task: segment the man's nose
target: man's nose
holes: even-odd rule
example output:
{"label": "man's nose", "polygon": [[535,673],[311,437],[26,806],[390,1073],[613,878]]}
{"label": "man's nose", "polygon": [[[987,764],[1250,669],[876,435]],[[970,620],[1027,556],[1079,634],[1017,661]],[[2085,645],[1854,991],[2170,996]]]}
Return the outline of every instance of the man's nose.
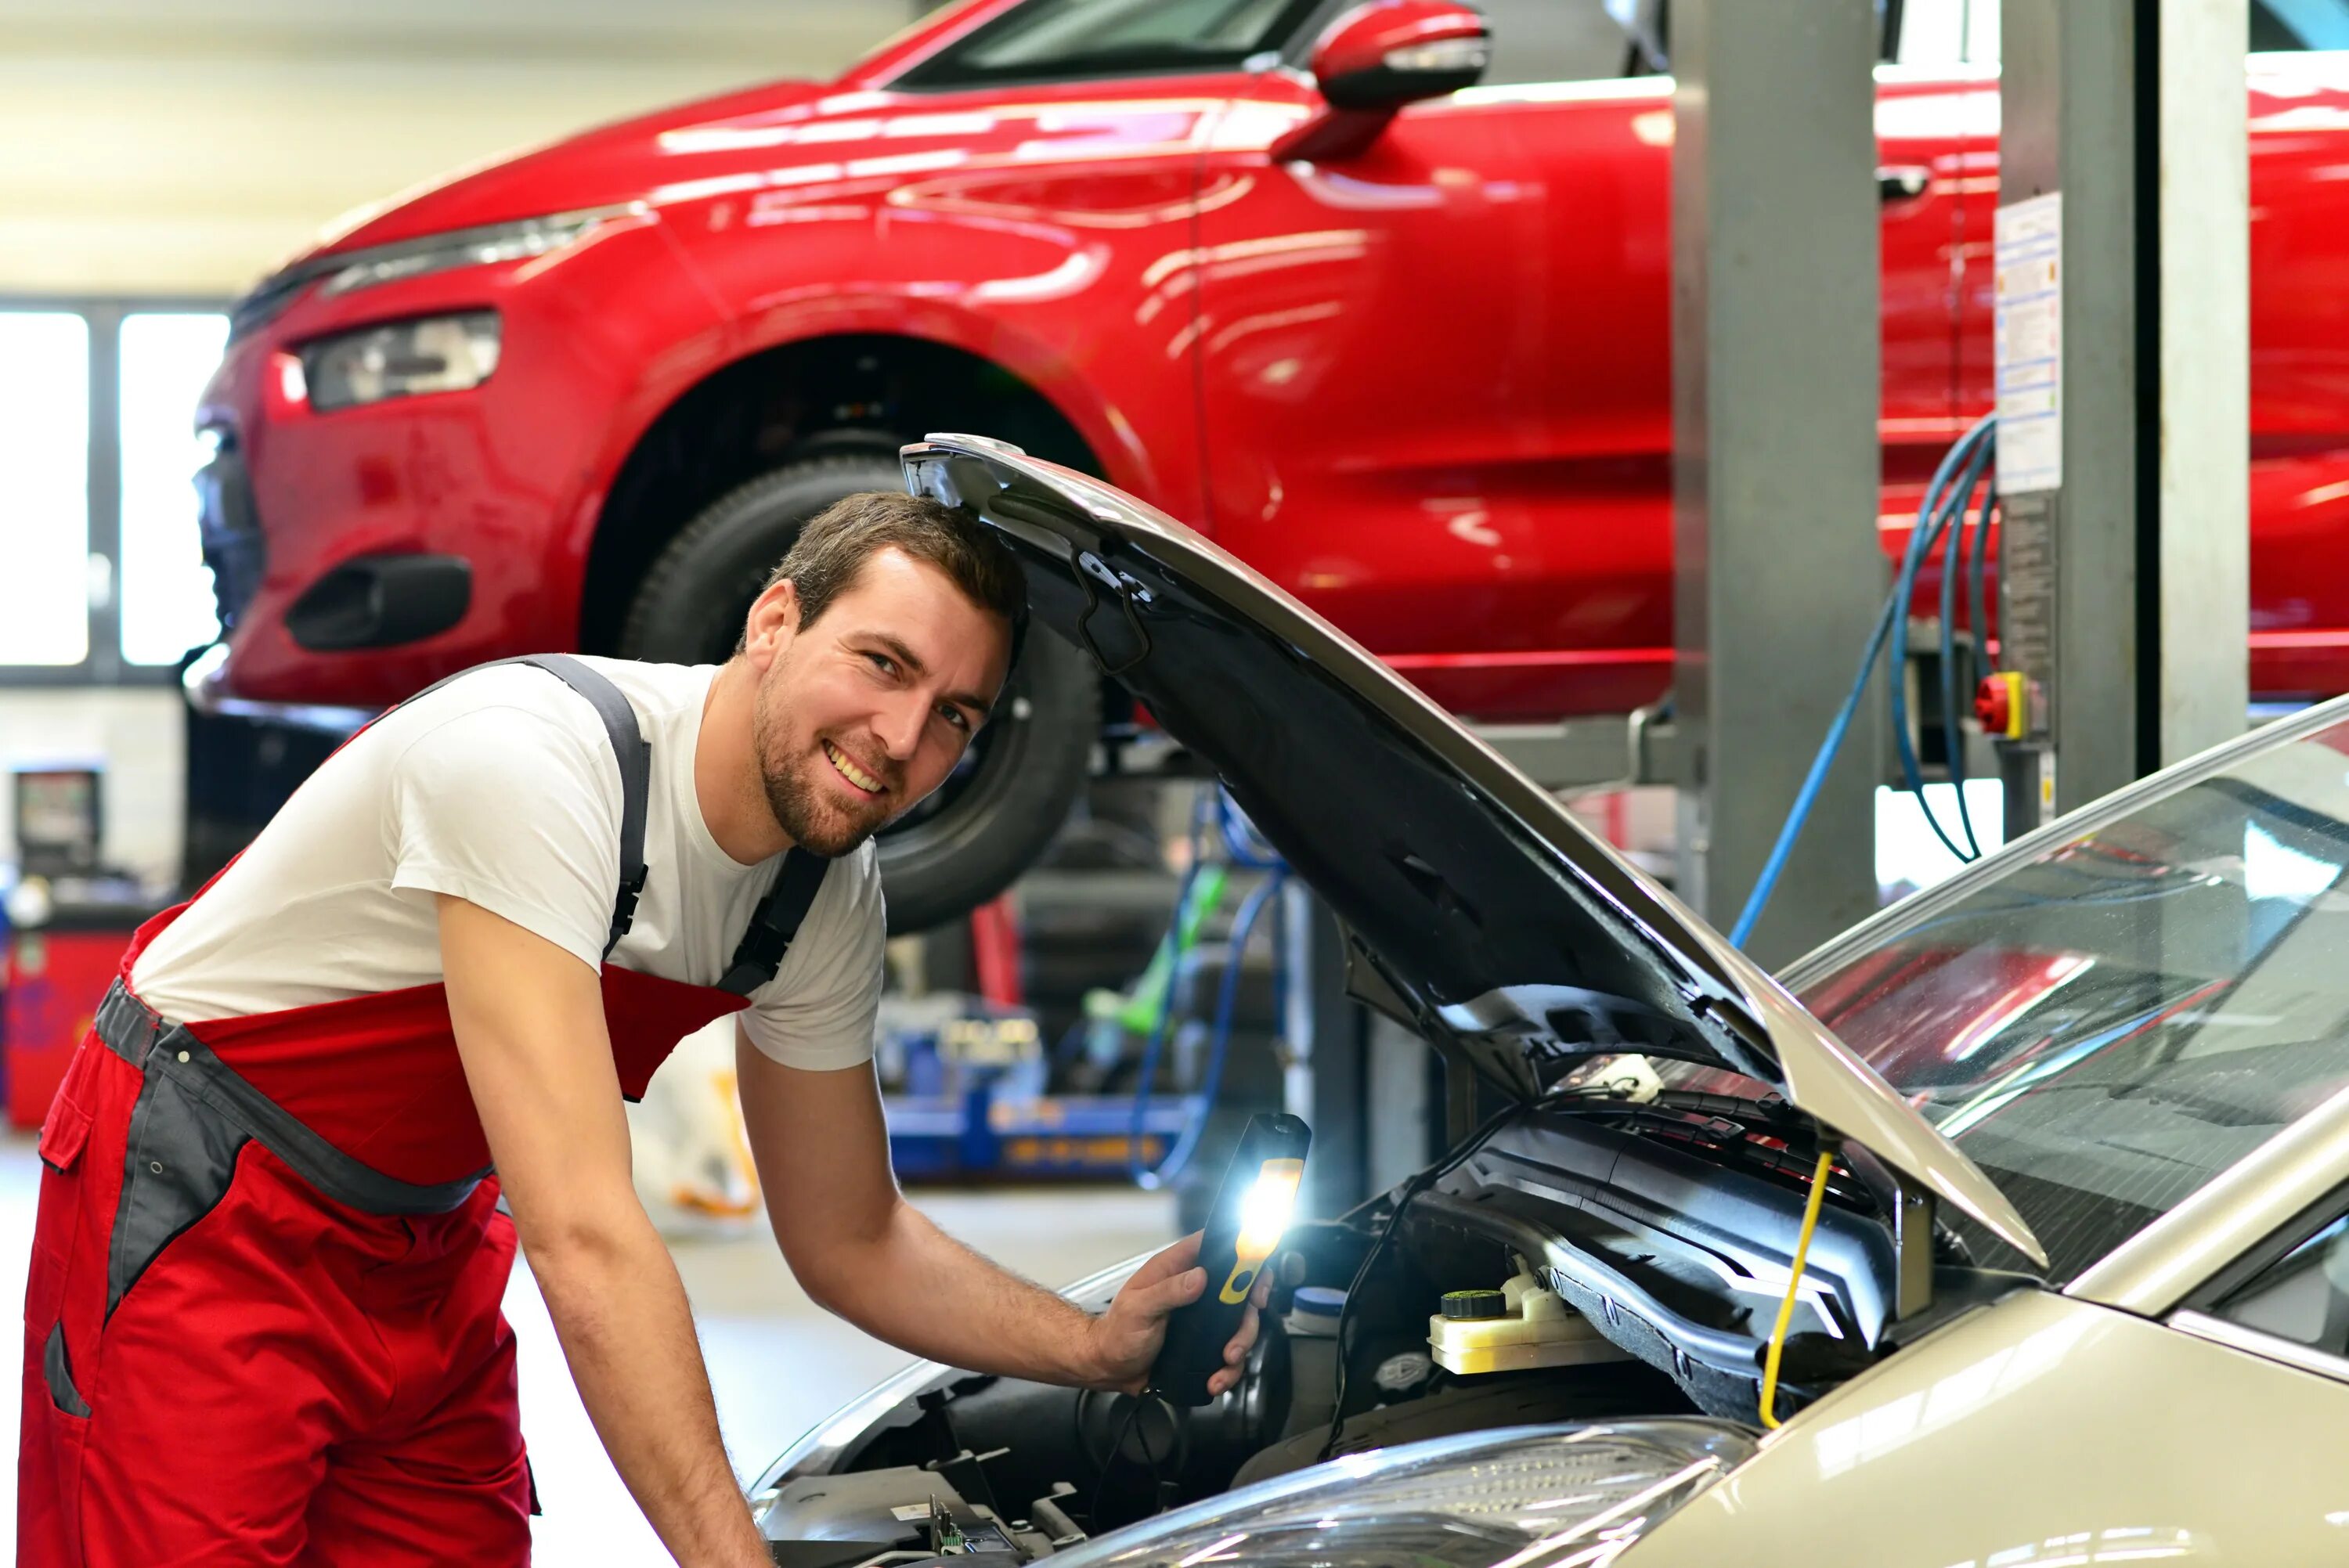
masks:
{"label": "man's nose", "polygon": [[901,762],[909,761],[915,754],[926,724],[929,711],[927,699],[914,694],[907,695],[890,705],[874,717],[875,732],[891,759]]}

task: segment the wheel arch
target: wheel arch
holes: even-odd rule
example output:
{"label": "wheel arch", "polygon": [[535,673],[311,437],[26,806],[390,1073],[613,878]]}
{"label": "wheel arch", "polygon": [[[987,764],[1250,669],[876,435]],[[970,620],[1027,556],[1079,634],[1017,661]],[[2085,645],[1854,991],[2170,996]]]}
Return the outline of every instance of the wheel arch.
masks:
{"label": "wheel arch", "polygon": [[581,595],[578,641],[582,652],[614,652],[630,600],[657,555],[695,515],[741,483],[789,462],[826,451],[866,450],[894,455],[897,447],[931,430],[958,429],[1009,440],[1040,458],[1101,476],[1105,469],[1076,423],[1029,379],[991,359],[950,344],[888,332],[833,334],[777,345],[728,362],[678,394],[636,438],[604,495],[588,547]]}

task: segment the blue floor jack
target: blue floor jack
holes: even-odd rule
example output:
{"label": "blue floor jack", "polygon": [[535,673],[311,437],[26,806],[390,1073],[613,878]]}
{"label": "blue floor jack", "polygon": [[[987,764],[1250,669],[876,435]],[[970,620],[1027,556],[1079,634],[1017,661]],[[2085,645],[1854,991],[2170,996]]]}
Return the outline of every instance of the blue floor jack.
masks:
{"label": "blue floor jack", "polygon": [[[1286,945],[1280,929],[1288,870],[1221,789],[1202,790],[1190,825],[1190,854],[1168,933],[1152,964],[1129,994],[1096,993],[1062,1050],[1047,1055],[1033,1016],[961,996],[885,1003],[879,1061],[885,1083],[902,1086],[884,1098],[893,1161],[899,1174],[912,1180],[1131,1180],[1152,1190],[1170,1186],[1197,1150],[1221,1085],[1246,947],[1266,914],[1272,914],[1275,1017],[1285,992]],[[1263,873],[1241,902],[1223,946],[1224,970],[1211,1025],[1176,1026],[1176,1001],[1201,958],[1201,933],[1235,870]],[[1133,1037],[1141,1040],[1139,1078],[1133,1094],[1048,1094],[1048,1080],[1077,1045],[1095,1057],[1117,1056]],[[1155,1080],[1170,1042],[1206,1051],[1194,1092],[1154,1096]]]}
{"label": "blue floor jack", "polygon": [[[1137,1128],[1133,1099],[1122,1095],[1047,1095],[1043,1091],[1047,1066],[1034,1019],[1024,1016],[987,1016],[972,1013],[894,1030],[890,1043],[905,1090],[884,1096],[893,1161],[899,1175],[910,1180],[1123,1180],[1133,1159],[1162,1161],[1184,1133],[1192,1109],[1185,1099],[1167,1099],[1149,1109]],[[954,998],[977,1010],[975,999]]]}

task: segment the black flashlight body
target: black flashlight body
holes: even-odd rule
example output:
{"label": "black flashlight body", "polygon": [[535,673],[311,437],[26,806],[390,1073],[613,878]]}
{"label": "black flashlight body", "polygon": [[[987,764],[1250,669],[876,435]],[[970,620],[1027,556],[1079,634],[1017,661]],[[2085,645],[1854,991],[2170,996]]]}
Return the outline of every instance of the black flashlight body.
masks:
{"label": "black flashlight body", "polygon": [[1203,1406],[1212,1401],[1207,1381],[1223,1367],[1223,1351],[1238,1331],[1252,1290],[1281,1238],[1278,1226],[1247,1225],[1249,1201],[1261,1181],[1294,1199],[1312,1135],[1303,1119],[1285,1114],[1261,1114],[1252,1117],[1226,1169],[1202,1237],[1198,1262],[1206,1271],[1207,1280],[1200,1297],[1169,1315],[1165,1338],[1152,1370],[1152,1387],[1178,1404]]}

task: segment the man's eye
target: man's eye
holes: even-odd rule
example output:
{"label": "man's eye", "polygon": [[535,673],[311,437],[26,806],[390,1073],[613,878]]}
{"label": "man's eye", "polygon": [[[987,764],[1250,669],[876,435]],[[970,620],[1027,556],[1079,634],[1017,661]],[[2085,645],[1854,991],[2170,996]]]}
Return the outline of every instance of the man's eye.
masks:
{"label": "man's eye", "polygon": [[971,728],[968,718],[960,709],[952,707],[940,708],[940,714],[951,726],[959,730],[967,732]]}
{"label": "man's eye", "polygon": [[876,670],[883,674],[895,675],[896,667],[895,661],[885,655],[877,653],[867,653],[865,656]]}

